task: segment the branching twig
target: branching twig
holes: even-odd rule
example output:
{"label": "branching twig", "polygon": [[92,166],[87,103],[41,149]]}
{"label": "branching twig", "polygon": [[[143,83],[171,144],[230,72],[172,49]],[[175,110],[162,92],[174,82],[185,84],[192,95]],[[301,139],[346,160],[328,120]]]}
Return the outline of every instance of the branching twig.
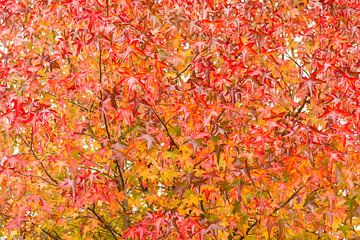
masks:
{"label": "branching twig", "polygon": [[45,173],[52,181],[52,182],[56,184],[51,184],[55,186],[58,184],[57,180],[52,177],[46,169],[43,163],[42,162],[42,161],[37,155],[34,150],[32,145],[33,141],[33,136],[31,133],[31,143],[29,143],[21,134],[20,136],[24,142],[29,148],[32,154],[38,161],[42,169]]}
{"label": "branching twig", "polygon": [[[297,63],[293,57],[292,59],[292,56],[288,53],[286,52],[287,57],[291,60],[301,69],[302,67],[298,62]],[[304,69],[304,73],[310,78],[310,74],[305,70]]]}
{"label": "branching twig", "polygon": [[158,119],[162,125],[165,129],[166,132],[170,139],[172,144],[178,149],[179,149],[179,147],[176,142],[175,142],[168,129],[165,123],[160,117],[156,111],[152,106],[151,108],[155,115]]}
{"label": "branching twig", "polygon": [[245,233],[245,235],[241,236],[240,239],[241,240],[245,239],[245,236],[249,235],[250,231],[260,222],[258,220],[254,220],[256,221],[250,225],[247,229]]}
{"label": "branching twig", "polygon": [[216,130],[215,124],[218,123],[218,122],[225,111],[225,109],[222,109],[222,110],[219,115],[218,114],[216,121],[215,119],[215,123],[212,127],[211,132],[210,130],[211,134],[212,135],[213,135],[215,130]]}
{"label": "branching twig", "polygon": [[278,211],[283,208],[297,195],[300,190],[304,188],[302,185],[301,187],[294,192],[289,198],[278,207],[274,209],[275,210],[271,213],[274,214]]}
{"label": "branching twig", "polygon": [[48,235],[51,239],[57,240],[61,240],[62,239],[58,236],[56,235],[58,234],[54,235],[48,231],[44,229],[41,229],[41,231]]}
{"label": "branching twig", "polygon": [[195,60],[198,56],[200,53],[199,51],[194,57],[190,63],[184,68],[186,69],[184,69],[179,73],[177,75],[173,80],[176,80],[177,79],[185,72],[191,67],[191,62]]}
{"label": "branching twig", "polygon": [[[310,99],[309,101],[309,93],[303,100],[301,106],[297,109],[295,109],[295,113],[292,115],[295,117],[297,117],[299,113],[300,113],[307,103],[309,103]],[[296,61],[290,54],[286,52],[287,53],[287,57],[295,63],[299,68],[301,71],[302,66],[297,62]],[[306,75],[309,79],[310,78],[310,74],[305,70],[303,70],[303,71]]]}
{"label": "branching twig", "polygon": [[104,228],[108,230],[114,238],[115,239],[117,239],[120,235],[108,222],[95,211],[94,207],[92,208],[89,207],[88,210],[92,213],[93,213],[96,218],[102,223]]}
{"label": "branching twig", "polygon": [[180,236],[182,240],[183,238],[184,240],[184,237],[179,228],[175,220],[173,218],[172,222],[175,229]]}
{"label": "branching twig", "polygon": [[25,177],[36,178],[38,178],[42,180],[51,185],[57,186],[55,184],[40,176],[28,174],[22,173],[19,171],[14,170],[14,172]]}
{"label": "branching twig", "polygon": [[[282,203],[279,207],[275,208],[271,214],[272,215],[276,213],[278,211],[283,208],[297,195],[300,190],[304,188],[302,185],[301,187],[294,192],[286,201]],[[259,220],[255,220],[255,222],[250,225],[247,229],[245,235],[240,237],[240,239],[245,239],[245,236],[249,235],[250,231],[260,222]]]}
{"label": "branching twig", "polygon": [[295,109],[293,116],[293,117],[297,117],[300,112],[302,111],[306,104],[310,102],[310,100],[308,96],[306,96],[303,100],[299,108]]}
{"label": "branching twig", "polygon": [[[95,112],[93,110],[82,105],[74,101],[67,99],[63,98],[61,99],[76,106],[89,112],[93,112],[91,113]],[[41,92],[45,94],[49,95],[53,97],[59,98],[61,98],[56,95],[52,93],[45,91],[42,90]]]}
{"label": "branching twig", "polygon": [[166,121],[165,125],[169,125],[167,124],[173,119],[180,115],[181,114],[176,114],[176,115],[172,117]]}
{"label": "branching twig", "polygon": [[[101,85],[102,83],[103,74],[102,69],[102,51],[101,42],[99,42],[99,81]],[[108,139],[111,140],[111,137],[109,129],[107,120],[106,115],[105,113],[101,114],[103,115],[105,128],[107,136]],[[100,91],[100,96],[102,102],[103,100],[103,96],[102,91]]]}
{"label": "branching twig", "polygon": [[91,134],[87,133],[79,132],[74,132],[74,134],[80,135],[87,136],[95,140],[100,143],[101,143],[99,139],[95,136]]}

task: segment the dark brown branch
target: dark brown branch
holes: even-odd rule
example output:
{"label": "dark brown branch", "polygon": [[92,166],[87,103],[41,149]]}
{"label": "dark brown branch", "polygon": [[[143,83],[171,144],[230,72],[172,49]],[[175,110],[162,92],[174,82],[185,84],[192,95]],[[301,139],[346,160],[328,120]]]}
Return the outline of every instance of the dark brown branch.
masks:
{"label": "dark brown branch", "polygon": [[123,172],[118,161],[118,159],[115,160],[115,161],[118,172],[120,179],[115,179],[117,186],[119,192],[124,191],[125,197],[125,198],[122,203],[122,205],[121,205],[124,211],[123,218],[124,223],[123,230],[125,230],[129,227],[130,223],[128,213],[127,214],[128,209],[128,205],[127,194],[126,185]]}
{"label": "dark brown branch", "polygon": [[250,225],[246,231],[246,235],[248,235],[254,226],[258,224],[258,223],[257,219],[253,224]]}
{"label": "dark brown branch", "polygon": [[152,106],[151,108],[155,115],[158,119],[162,125],[165,129],[166,132],[170,139],[172,144],[178,149],[179,149],[179,147],[174,140],[169,131],[165,123],[160,117],[156,111]]}
{"label": "dark brown branch", "polygon": [[104,228],[108,230],[114,238],[115,239],[117,239],[120,235],[108,222],[95,211],[94,207],[92,208],[89,207],[88,210],[92,213],[93,213],[96,218],[102,223]]}
{"label": "dark brown branch", "polygon": [[14,172],[25,177],[36,178],[40,179],[47,183],[51,185],[56,186],[55,184],[40,176],[28,174],[22,173],[19,171],[14,170]]}
{"label": "dark brown branch", "polygon": [[[184,68],[186,69],[184,69],[179,73],[177,75],[173,80],[176,80],[177,79],[185,72],[191,67],[191,63],[190,63]],[[199,51],[194,57],[191,62],[195,60],[197,58],[199,54]]]}
{"label": "dark brown branch", "polygon": [[[99,79],[100,85],[102,82],[103,75],[102,68],[102,51],[101,42],[99,42]],[[109,129],[107,120],[106,115],[107,114],[103,113],[104,123],[107,136],[108,139],[111,140],[111,137]],[[102,102],[103,100],[103,96],[102,91],[100,91],[100,96]]]}
{"label": "dark brown branch", "polygon": [[99,40],[99,80],[101,84],[102,82],[102,50],[101,43]]}
{"label": "dark brown branch", "polygon": [[[294,58],[291,57],[293,56],[289,56],[291,55],[286,52],[288,54],[286,54],[289,59],[292,60],[301,70],[302,66],[298,63],[296,62]],[[310,79],[310,74],[308,72],[304,70],[304,72]]]}
{"label": "dark brown branch", "polygon": [[[95,112],[89,108],[86,107],[74,101],[67,99],[63,98],[61,99],[76,106],[80,108],[89,112]],[[61,98],[56,95],[46,91],[42,91],[42,93],[49,95],[53,97],[59,98]]]}
{"label": "dark brown branch", "polygon": [[106,132],[107,136],[108,139],[111,140],[111,137],[108,125],[107,119],[105,113],[103,113],[103,115],[105,127]]}
{"label": "dark brown branch", "polygon": [[301,187],[294,192],[287,200],[280,205],[280,207],[275,208],[273,212],[271,213],[274,214],[278,211],[283,208],[297,195],[300,190],[304,188],[302,185]]}
{"label": "dark brown branch", "polygon": [[41,229],[41,231],[48,235],[51,239],[57,240],[61,240],[62,239],[58,236],[56,235],[58,234],[54,235],[48,231],[44,229]]}
{"label": "dark brown branch", "polygon": [[106,0],[106,11],[108,17],[109,15],[109,0]]}
{"label": "dark brown branch", "polygon": [[245,239],[245,236],[249,235],[251,230],[260,222],[258,220],[254,220],[256,221],[250,225],[247,229],[245,233],[245,235],[241,236],[240,239],[241,240]]}
{"label": "dark brown branch", "polygon": [[24,142],[29,148],[32,154],[38,161],[42,169],[45,173],[52,181],[55,184],[51,184],[55,186],[58,184],[57,180],[52,177],[46,169],[43,163],[42,162],[42,161],[37,155],[34,150],[32,145],[33,141],[33,136],[31,133],[31,143],[27,142],[25,138],[21,135],[20,136]]}
{"label": "dark brown branch", "polygon": [[306,96],[303,100],[299,108],[295,109],[293,116],[296,117],[297,117],[300,112],[302,111],[306,104],[310,102],[309,96]]}
{"label": "dark brown branch", "polygon": [[116,182],[118,183],[118,190],[121,191],[125,190],[126,188],[125,181],[123,175],[123,173],[119,164],[118,160],[116,159],[115,161],[118,172],[119,173],[120,181],[117,180]]}

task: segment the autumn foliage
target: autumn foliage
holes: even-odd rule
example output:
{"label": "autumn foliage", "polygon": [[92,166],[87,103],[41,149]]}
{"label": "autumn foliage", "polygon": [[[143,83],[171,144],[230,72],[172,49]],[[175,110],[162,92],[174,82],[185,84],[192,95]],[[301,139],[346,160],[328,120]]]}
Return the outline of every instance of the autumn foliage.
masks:
{"label": "autumn foliage", "polygon": [[291,239],[354,239],[359,236],[360,220],[360,151],[360,5],[358,0],[246,0],[239,1],[203,0],[0,0],[0,236],[30,239]]}

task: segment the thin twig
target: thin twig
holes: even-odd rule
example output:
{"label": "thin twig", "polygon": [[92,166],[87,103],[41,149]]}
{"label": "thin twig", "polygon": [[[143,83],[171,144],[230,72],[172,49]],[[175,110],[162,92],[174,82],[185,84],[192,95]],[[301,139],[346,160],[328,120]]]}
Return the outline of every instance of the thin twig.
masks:
{"label": "thin twig", "polygon": [[106,0],[106,8],[107,16],[109,16],[109,0]]}
{"label": "thin twig", "polygon": [[[309,103],[310,100],[308,99],[309,95],[309,93],[303,100],[301,105],[300,108],[296,109],[294,115],[292,116],[297,117],[299,113],[300,113],[307,103]],[[290,54],[286,52],[288,58],[291,60],[298,66],[301,71],[302,67],[299,63],[295,61]],[[308,78],[310,78],[310,74],[305,70],[302,71],[307,75]],[[309,91],[311,91],[310,89]]]}
{"label": "thin twig", "polygon": [[152,106],[151,108],[155,115],[158,119],[165,129],[166,132],[170,139],[172,144],[178,149],[179,149],[179,147],[174,140],[169,131],[165,123],[160,117],[156,111]]}
{"label": "thin twig", "polygon": [[[103,74],[102,69],[102,51],[101,42],[99,42],[99,81],[101,85],[102,83]],[[111,140],[111,137],[109,129],[107,120],[106,115],[107,114],[103,113],[104,122],[105,126],[105,128],[107,136],[108,139]],[[103,100],[103,96],[102,91],[100,91],[100,96],[102,102]]]}
{"label": "thin twig", "polygon": [[61,240],[61,238],[59,236],[55,235],[54,235],[48,231],[44,229],[41,229],[41,231],[48,235],[51,239],[57,240]]}
{"label": "thin twig", "polygon": [[[63,100],[76,106],[89,112],[94,112],[93,110],[86,107],[76,102],[65,98],[61,98]],[[45,94],[49,95],[53,97],[59,98],[60,99],[60,97],[52,93],[42,90],[41,92]]]}
{"label": "thin twig", "polygon": [[92,135],[92,134],[80,132],[74,132],[74,134],[79,135],[87,136],[95,140],[100,143],[101,143],[99,139],[95,136]]}
{"label": "thin twig", "polygon": [[51,185],[56,186],[55,184],[40,176],[35,175],[27,174],[22,173],[19,171],[14,170],[14,172],[25,177],[36,178],[38,178],[42,180]]}
{"label": "thin twig", "polygon": [[51,184],[55,186],[58,184],[57,180],[52,177],[46,169],[43,163],[42,162],[42,161],[37,155],[34,150],[32,144],[33,140],[33,136],[32,134],[31,144],[27,141],[26,140],[21,134],[20,136],[24,142],[29,148],[32,154],[38,161],[41,166],[42,169],[45,173],[55,184]]}
{"label": "thin twig", "polygon": [[101,84],[102,82],[102,52],[101,41],[99,41],[99,80]]}
{"label": "thin twig", "polygon": [[302,102],[299,108],[295,109],[293,116],[293,117],[297,117],[300,112],[302,111],[306,104],[310,102],[309,96],[306,96],[302,101]]}
{"label": "thin twig", "polygon": [[[272,215],[276,213],[278,211],[283,208],[297,195],[300,190],[304,188],[302,185],[301,187],[294,192],[286,201],[282,203],[279,207],[275,208],[271,214]],[[250,232],[260,221],[257,220],[247,228],[245,235],[240,237],[240,239],[245,239],[245,236],[249,235]]]}
{"label": "thin twig", "polygon": [[177,75],[173,80],[176,80],[177,79],[185,72],[190,68],[192,64],[191,63],[192,62],[197,58],[200,53],[199,51],[194,57],[190,63],[185,67],[185,69],[184,69],[178,74]]}
{"label": "thin twig", "polygon": [[241,240],[245,239],[245,236],[249,235],[250,231],[260,222],[258,220],[254,220],[256,221],[250,225],[247,229],[245,233],[245,235],[241,236],[240,239]]}
{"label": "thin twig", "polygon": [[175,219],[172,220],[173,226],[174,226],[176,231],[177,231],[181,238],[182,239],[184,239],[184,236],[181,232],[177,224],[176,223]]}
{"label": "thin twig", "polygon": [[114,238],[115,239],[117,239],[120,235],[108,222],[95,211],[95,209],[89,207],[88,210],[93,213],[96,218],[102,223],[104,228],[108,230]]}
{"label": "thin twig", "polygon": [[[287,57],[291,60],[301,69],[302,67],[298,62],[297,63],[293,57],[292,59],[292,56],[288,53],[286,52]],[[310,78],[310,74],[305,70],[303,70],[306,75]]]}
{"label": "thin twig", "polygon": [[169,125],[167,124],[173,119],[180,115],[180,114],[181,113],[177,114],[166,121],[165,125]]}
{"label": "thin twig", "polygon": [[103,113],[103,115],[105,127],[106,132],[107,136],[108,139],[111,140],[111,137],[108,125],[107,119],[105,113]]}
{"label": "thin twig", "polygon": [[296,190],[287,200],[280,205],[280,207],[275,208],[273,212],[271,213],[274,214],[278,211],[283,208],[297,195],[300,190],[304,188],[302,185],[301,187]]}
{"label": "thin twig", "polygon": [[222,109],[222,110],[219,115],[218,115],[216,120],[215,120],[215,124],[214,123],[212,127],[212,128],[210,132],[211,132],[211,135],[213,135],[216,128],[216,126],[215,125],[216,123],[217,124],[221,117],[225,111],[225,109]]}
{"label": "thin twig", "polygon": [[252,224],[250,225],[246,231],[246,235],[248,235],[252,229],[258,222],[258,220],[257,220]]}

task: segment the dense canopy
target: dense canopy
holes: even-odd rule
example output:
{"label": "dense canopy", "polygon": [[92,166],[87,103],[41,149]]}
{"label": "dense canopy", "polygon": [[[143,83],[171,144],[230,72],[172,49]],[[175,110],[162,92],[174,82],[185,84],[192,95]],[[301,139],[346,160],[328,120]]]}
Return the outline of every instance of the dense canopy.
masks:
{"label": "dense canopy", "polygon": [[360,5],[358,0],[187,0],[0,0],[0,237],[23,237],[27,239],[185,239],[356,239],[360,226],[360,152]]}

